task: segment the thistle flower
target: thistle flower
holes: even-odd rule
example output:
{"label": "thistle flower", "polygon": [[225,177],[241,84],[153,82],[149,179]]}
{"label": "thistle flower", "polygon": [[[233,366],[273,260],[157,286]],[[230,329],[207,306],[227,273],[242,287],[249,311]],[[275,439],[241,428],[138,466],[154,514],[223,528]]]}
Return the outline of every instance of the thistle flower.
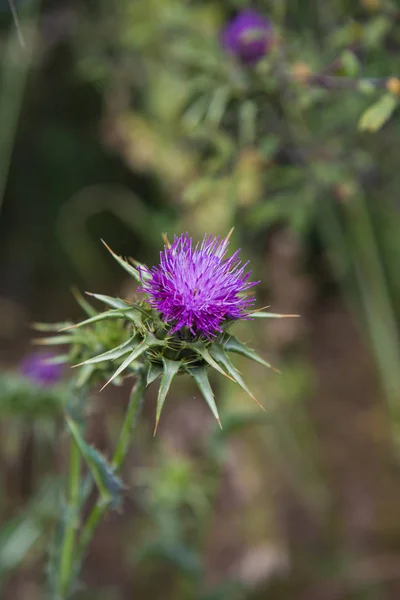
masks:
{"label": "thistle flower", "polygon": [[[249,282],[251,271],[246,271],[247,263],[241,264],[238,250],[230,258],[226,257],[229,238],[205,236],[200,244],[194,245],[188,234],[175,237],[171,246],[168,242],[160,254],[160,264],[150,269],[132,260],[128,261],[117,255],[107,246],[108,250],[123,269],[140,285],[139,290],[144,297],[133,304],[125,300],[100,294],[90,294],[109,308],[100,313],[81,297],[76,297],[89,317],[80,323],[62,328],[63,334],[53,339],[53,343],[72,345],[72,356],[89,354],[89,358],[74,366],[82,366],[85,374],[78,387],[100,375],[109,379],[105,385],[118,382],[124,373],[143,378],[148,386],[160,377],[156,414],[156,428],[173,379],[178,375],[185,374],[192,377],[218,422],[219,416],[208,374],[209,367],[236,383],[259,404],[230,359],[229,353],[238,353],[271,369],[270,364],[232,334],[230,328],[236,321],[251,318],[275,318],[290,316],[258,311],[249,312],[255,297],[243,295],[258,282]],[[103,348],[105,340],[118,339],[118,344],[93,357],[93,348]],[[82,334],[79,328],[88,328],[89,335]],[[57,327],[40,326],[48,331]]]}
{"label": "thistle flower", "polygon": [[44,353],[36,353],[28,356],[23,360],[20,366],[20,371],[22,375],[30,380],[37,385],[44,387],[54,385],[61,379],[63,366],[59,364],[53,364],[49,361],[54,358],[54,354]]}
{"label": "thistle flower", "polygon": [[236,251],[230,258],[225,258],[228,246],[228,240],[205,235],[202,242],[194,246],[191,238],[187,234],[175,237],[173,244],[160,253],[160,264],[149,270],[145,268],[142,274],[146,276],[140,291],[148,293],[150,304],[160,313],[162,321],[172,325],[171,334],[186,328],[195,336],[199,334],[210,339],[221,331],[223,322],[249,318],[247,310],[255,301],[254,297],[243,297],[243,293],[258,282],[248,282],[251,272],[244,272],[248,263],[242,264],[238,257],[240,250]]}
{"label": "thistle flower", "polygon": [[230,22],[223,30],[221,36],[221,41],[222,45],[226,51],[235,56],[245,63],[251,65],[256,63],[268,53],[274,41],[274,32],[270,21],[266,18],[255,11],[247,9],[242,11],[235,17]]}

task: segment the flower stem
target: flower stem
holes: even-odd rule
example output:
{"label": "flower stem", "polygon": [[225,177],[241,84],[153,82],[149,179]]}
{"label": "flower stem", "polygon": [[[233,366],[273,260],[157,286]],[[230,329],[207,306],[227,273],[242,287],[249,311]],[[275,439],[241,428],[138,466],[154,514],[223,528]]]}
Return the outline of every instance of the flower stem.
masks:
{"label": "flower stem", "polygon": [[[144,393],[146,386],[146,375],[143,370],[138,376],[138,378],[131,392],[129,403],[114,454],[111,464],[116,471],[120,468],[125,458],[129,448],[133,432],[142,406]],[[105,500],[99,497],[92,509],[83,527],[78,544],[76,555],[76,572],[80,569],[81,565],[98,525],[104,516],[107,510],[108,504]]]}
{"label": "flower stem", "polygon": [[67,596],[71,582],[71,576],[74,557],[74,552],[78,522],[79,508],[80,475],[81,473],[81,457],[79,449],[71,435],[70,442],[70,459],[68,485],[68,498],[67,515],[60,557],[58,585],[60,597],[63,598]]}

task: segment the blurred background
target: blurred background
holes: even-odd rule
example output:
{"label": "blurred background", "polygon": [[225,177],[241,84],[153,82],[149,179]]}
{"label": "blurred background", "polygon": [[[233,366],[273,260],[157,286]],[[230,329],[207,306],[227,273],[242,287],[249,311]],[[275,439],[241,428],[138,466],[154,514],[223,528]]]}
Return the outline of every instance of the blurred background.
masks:
{"label": "blurred background", "polygon": [[[45,391],[26,375],[20,363],[32,352],[32,322],[83,318],[70,288],[129,297],[131,285],[101,244],[101,237],[118,253],[151,265],[158,261],[162,232],[221,235],[235,227],[230,245],[251,261],[260,307],[267,305],[275,312],[300,314],[302,318],[239,324],[236,333],[282,373],[237,359],[237,366],[266,410],[264,414],[239,388],[217,376],[213,383],[224,429],[220,432],[205,403],[184,376],[175,382],[154,439],[155,391],[148,390],[144,413],[122,474],[127,487],[122,512],[110,512],[97,533],[84,568],[78,599],[277,600],[395,599],[400,597],[400,284],[399,143],[400,7],[395,0],[254,0],[28,0],[0,0],[0,544],[0,596],[6,600],[45,598],[45,568],[65,466],[65,440],[62,410],[56,405],[70,376],[67,368],[56,390]],[[129,394],[129,382],[118,390],[93,391],[87,438],[109,457]],[[238,20],[250,8],[265,20],[255,29]],[[234,27],[232,44],[223,37],[229,27]],[[242,48],[255,43],[249,56]]]}

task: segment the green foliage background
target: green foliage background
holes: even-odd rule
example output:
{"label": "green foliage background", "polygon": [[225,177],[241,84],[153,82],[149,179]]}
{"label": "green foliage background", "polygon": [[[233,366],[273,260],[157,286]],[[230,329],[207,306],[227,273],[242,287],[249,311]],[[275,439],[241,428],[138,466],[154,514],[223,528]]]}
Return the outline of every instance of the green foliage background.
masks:
{"label": "green foliage background", "polygon": [[[400,56],[400,10],[395,0],[268,0],[250,4],[272,20],[279,40],[269,55],[254,68],[247,68],[226,55],[218,42],[221,28],[248,1],[131,0],[74,2],[23,0],[16,3],[24,44],[20,40],[7,2],[0,2],[0,346],[3,371],[0,386],[0,485],[0,592],[5,599],[44,598],[44,570],[65,463],[65,438],[61,406],[68,396],[68,381],[54,392],[42,396],[17,375],[18,360],[29,350],[30,322],[80,318],[70,286],[127,297],[134,293],[103,248],[101,237],[116,251],[152,265],[162,245],[160,233],[225,234],[234,226],[232,241],[252,263],[260,306],[271,305],[274,312],[301,313],[301,319],[239,325],[242,337],[282,371],[281,375],[237,362],[266,411],[265,415],[231,384],[214,381],[224,428],[220,433],[190,384],[183,377],[153,439],[154,397],[147,397],[144,416],[123,474],[126,490],[122,513],[111,513],[95,538],[76,598],[123,599],[133,597],[215,600],[272,598],[331,599],[389,599],[399,597],[400,533],[398,459],[400,390],[399,304],[399,139],[398,83]],[[123,385],[120,392],[94,392],[89,411],[88,438],[109,457],[128,391]]]}

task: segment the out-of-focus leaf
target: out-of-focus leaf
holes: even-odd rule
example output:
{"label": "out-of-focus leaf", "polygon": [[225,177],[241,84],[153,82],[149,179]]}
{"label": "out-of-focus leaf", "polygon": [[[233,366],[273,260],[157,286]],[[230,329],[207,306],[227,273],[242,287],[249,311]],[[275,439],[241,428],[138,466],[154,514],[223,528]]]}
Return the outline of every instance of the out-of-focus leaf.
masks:
{"label": "out-of-focus leaf", "polygon": [[72,290],[73,296],[74,294],[75,299],[84,312],[90,317],[94,316],[98,313],[97,312],[84,297],[79,291],[78,289],[74,288]]}
{"label": "out-of-focus leaf", "polygon": [[26,378],[14,373],[4,373],[0,378],[0,416],[22,416],[35,418],[46,417],[55,417],[61,413],[62,409],[68,398],[68,391],[65,387],[60,385],[48,387],[41,387],[36,385]]}
{"label": "out-of-focus leaf", "polygon": [[363,131],[375,132],[382,128],[392,115],[398,105],[399,99],[392,94],[388,93],[383,95],[380,99],[365,111],[360,118],[358,125],[359,129]]}
{"label": "out-of-focus leaf", "polygon": [[67,416],[66,420],[70,432],[82,455],[87,463],[90,470],[96,483],[102,498],[107,505],[114,509],[120,508],[122,501],[121,492],[124,486],[120,478],[115,473],[114,469],[104,456],[99,453],[95,448],[87,444],[83,438],[77,424],[74,420]]}
{"label": "out-of-focus leaf", "polygon": [[41,529],[38,524],[34,519],[29,518],[25,513],[14,519],[3,524],[0,528],[0,573],[16,569],[21,563],[26,555],[40,538],[42,534]]}

